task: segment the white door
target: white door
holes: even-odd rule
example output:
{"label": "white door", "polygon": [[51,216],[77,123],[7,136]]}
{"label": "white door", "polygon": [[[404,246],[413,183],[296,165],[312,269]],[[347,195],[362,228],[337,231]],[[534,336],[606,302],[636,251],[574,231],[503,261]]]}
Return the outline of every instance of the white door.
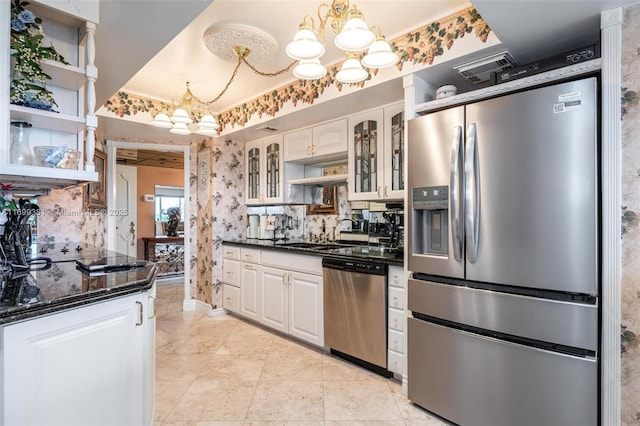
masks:
{"label": "white door", "polygon": [[116,251],[137,258],[137,168],[132,166],[116,165],[115,183],[116,187],[115,208],[113,212],[116,224]]}

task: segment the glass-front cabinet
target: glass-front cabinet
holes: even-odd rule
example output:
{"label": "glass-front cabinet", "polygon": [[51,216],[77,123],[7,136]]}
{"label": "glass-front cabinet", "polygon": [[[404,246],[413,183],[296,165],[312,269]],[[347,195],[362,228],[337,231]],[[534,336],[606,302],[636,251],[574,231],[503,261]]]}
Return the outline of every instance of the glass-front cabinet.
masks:
{"label": "glass-front cabinet", "polygon": [[405,140],[403,102],[399,102],[382,108],[370,110],[350,116],[348,120],[349,128],[349,153],[348,158],[349,180],[349,200],[399,200],[404,198],[404,157],[403,153]]}
{"label": "glass-front cabinet", "polygon": [[384,180],[383,197],[386,199],[403,199],[405,186],[405,163],[404,156],[406,135],[405,130],[405,124],[404,103],[402,102],[384,107]]}
{"label": "glass-front cabinet", "polygon": [[383,109],[375,109],[348,117],[349,131],[349,155],[348,159],[349,179],[348,186],[349,200],[364,200],[381,199],[383,188],[381,184],[382,177],[380,173],[382,162],[380,156],[383,134]]}
{"label": "glass-front cabinet", "polygon": [[265,139],[247,142],[245,146],[246,192],[246,205],[279,204],[295,202],[286,190],[286,179],[304,177],[304,165],[298,164],[285,164],[283,160],[283,139],[282,134]]}

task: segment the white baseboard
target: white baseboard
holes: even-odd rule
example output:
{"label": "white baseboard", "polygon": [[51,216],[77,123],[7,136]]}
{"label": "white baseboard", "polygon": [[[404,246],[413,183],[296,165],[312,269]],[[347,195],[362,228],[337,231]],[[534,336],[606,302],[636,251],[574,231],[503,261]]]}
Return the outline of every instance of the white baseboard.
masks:
{"label": "white baseboard", "polygon": [[203,314],[210,317],[215,317],[224,315],[228,314],[226,310],[222,308],[214,309],[209,305],[199,300],[192,299],[190,300],[183,300],[183,311],[195,311]]}

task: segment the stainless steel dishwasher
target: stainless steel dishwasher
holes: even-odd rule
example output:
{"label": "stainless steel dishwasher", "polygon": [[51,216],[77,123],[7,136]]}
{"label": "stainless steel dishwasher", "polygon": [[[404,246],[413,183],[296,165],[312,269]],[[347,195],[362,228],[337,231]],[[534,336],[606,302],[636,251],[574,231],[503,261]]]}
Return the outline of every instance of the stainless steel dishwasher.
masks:
{"label": "stainless steel dishwasher", "polygon": [[387,367],[387,265],[379,262],[363,260],[350,260],[338,258],[325,257],[322,262],[323,268],[325,346],[329,347],[332,353],[383,375],[390,376]]}

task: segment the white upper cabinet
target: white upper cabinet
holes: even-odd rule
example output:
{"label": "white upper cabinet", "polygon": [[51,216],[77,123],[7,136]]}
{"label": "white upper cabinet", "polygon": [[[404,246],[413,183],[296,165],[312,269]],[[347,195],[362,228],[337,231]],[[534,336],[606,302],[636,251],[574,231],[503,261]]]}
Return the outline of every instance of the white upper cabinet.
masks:
{"label": "white upper cabinet", "polygon": [[[98,19],[99,0],[32,0],[26,8],[42,19],[41,28],[45,35],[43,46],[53,45],[70,65],[50,60],[42,60],[43,71],[53,78],[47,81],[47,89],[51,92],[57,104],[52,111],[34,108],[21,105],[10,104],[9,89],[13,72],[13,61],[10,57],[10,31],[0,31],[0,42],[5,48],[0,50],[0,69],[6,90],[0,92],[0,181],[22,188],[52,188],[72,185],[86,181],[96,181],[98,177],[93,162],[97,121],[95,114],[95,82],[97,78],[97,69],[94,64],[95,56],[94,36]],[[11,159],[11,134],[12,122],[29,122],[28,148],[33,156],[32,165],[20,164],[20,160]],[[59,154],[64,147],[79,150],[79,165],[75,168],[60,168],[64,162],[49,161],[50,165],[46,166],[39,162],[33,149],[38,146],[54,147]],[[11,2],[7,1],[0,6],[0,22],[10,22]]]}
{"label": "white upper cabinet", "polygon": [[288,133],[284,135],[285,151],[284,162],[295,162],[303,164],[328,162],[329,161],[338,161],[342,159],[346,161],[347,155],[347,119],[343,119],[322,124],[317,126]]}
{"label": "white upper cabinet", "polygon": [[273,204],[279,204],[301,202],[286,192],[286,179],[304,177],[304,165],[298,164],[285,164],[283,158],[283,139],[282,134],[265,139],[246,143],[245,148],[246,194],[245,192],[246,205]]}
{"label": "white upper cabinet", "polygon": [[312,156],[312,129],[310,128],[300,130],[284,134],[284,161],[289,162],[293,161],[302,162],[309,160]]}
{"label": "white upper cabinet", "polygon": [[399,102],[382,108],[370,110],[350,116],[348,120],[348,177],[349,201],[368,200],[382,201],[387,200],[402,200],[404,196],[404,160],[403,156],[404,142],[404,124],[403,103]]}
{"label": "white upper cabinet", "polygon": [[404,103],[400,102],[384,108],[384,136],[383,159],[384,181],[383,194],[383,198],[388,199],[404,199],[405,179],[405,166],[404,151],[406,140],[405,124]]}
{"label": "white upper cabinet", "polygon": [[348,141],[349,145],[348,160],[348,192],[350,201],[361,200],[378,200],[383,198],[383,182],[381,153],[383,149],[383,110],[380,108],[353,115],[348,118]]}

